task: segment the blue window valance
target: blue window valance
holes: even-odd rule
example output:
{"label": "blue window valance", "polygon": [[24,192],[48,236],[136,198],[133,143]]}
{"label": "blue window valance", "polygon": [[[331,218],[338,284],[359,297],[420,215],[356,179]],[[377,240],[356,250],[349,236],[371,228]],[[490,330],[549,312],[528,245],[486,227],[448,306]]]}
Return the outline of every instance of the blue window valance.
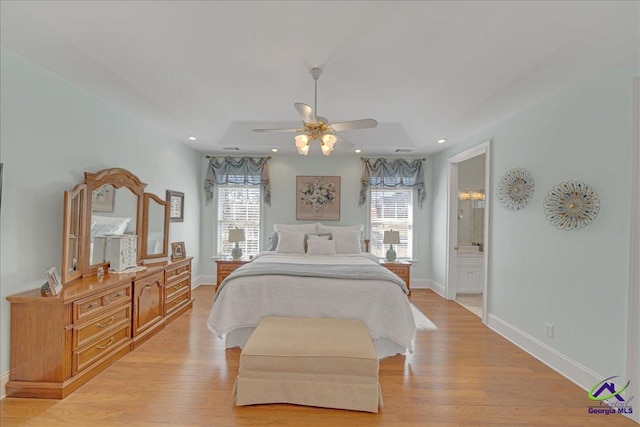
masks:
{"label": "blue window valance", "polygon": [[416,188],[419,204],[421,208],[426,197],[426,193],[424,175],[422,163],[424,159],[419,159],[408,161],[404,159],[369,159],[363,158],[364,167],[361,182],[361,187],[359,205],[360,207],[365,203],[367,195],[368,187],[411,187]]}
{"label": "blue window valance", "polygon": [[268,161],[270,157],[255,158],[249,157],[236,158],[228,157],[212,157],[210,160],[204,187],[207,203],[213,199],[215,185],[243,185],[262,186],[264,202],[270,206],[271,199],[270,184],[268,168]]}

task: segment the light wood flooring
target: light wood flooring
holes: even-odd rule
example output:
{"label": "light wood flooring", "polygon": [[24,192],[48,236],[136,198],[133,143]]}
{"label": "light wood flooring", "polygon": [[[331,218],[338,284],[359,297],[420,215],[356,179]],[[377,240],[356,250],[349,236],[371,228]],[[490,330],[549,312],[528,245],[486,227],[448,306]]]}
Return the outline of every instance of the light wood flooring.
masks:
{"label": "light wood flooring", "polygon": [[438,330],[417,332],[415,354],[388,358],[380,362],[380,381],[385,407],[377,414],[279,404],[235,408],[231,392],[238,368],[240,349],[225,350],[223,343],[208,331],[206,322],[214,287],[202,286],[194,291],[195,307],[149,341],[114,364],[64,400],[45,400],[8,398],[0,401],[0,426],[306,426],[525,426],[638,426],[630,420],[618,415],[590,415],[587,411],[591,403],[586,392],[484,326],[478,317],[453,301],[446,301],[429,290],[413,290],[411,301],[437,325]]}

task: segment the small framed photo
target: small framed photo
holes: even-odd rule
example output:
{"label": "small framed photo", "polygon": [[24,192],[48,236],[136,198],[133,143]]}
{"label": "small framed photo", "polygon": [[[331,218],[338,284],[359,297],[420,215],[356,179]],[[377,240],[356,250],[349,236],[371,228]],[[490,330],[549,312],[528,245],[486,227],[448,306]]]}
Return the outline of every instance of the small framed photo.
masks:
{"label": "small framed photo", "polygon": [[45,276],[49,285],[49,289],[52,295],[57,295],[61,292],[62,288],[62,284],[60,276],[56,267],[51,267],[45,272]]}
{"label": "small framed photo", "polygon": [[172,253],[171,258],[174,259],[181,259],[186,257],[186,254],[184,242],[173,242],[171,243]]}
{"label": "small framed photo", "polygon": [[169,203],[170,215],[170,222],[184,222],[184,193],[170,190],[166,190],[166,199]]}

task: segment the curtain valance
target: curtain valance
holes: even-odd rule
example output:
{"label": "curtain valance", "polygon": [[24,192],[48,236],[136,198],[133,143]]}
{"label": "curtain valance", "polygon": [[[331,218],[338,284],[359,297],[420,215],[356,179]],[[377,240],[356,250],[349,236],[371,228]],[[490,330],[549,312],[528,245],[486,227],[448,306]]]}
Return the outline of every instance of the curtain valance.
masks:
{"label": "curtain valance", "polygon": [[376,187],[411,187],[416,188],[420,207],[422,207],[423,203],[426,198],[426,193],[424,175],[422,164],[422,159],[418,159],[410,161],[403,159],[363,159],[364,166],[361,181],[361,186],[359,206],[365,203],[369,186]]}
{"label": "curtain valance", "polygon": [[210,160],[204,187],[206,195],[206,199],[207,203],[213,199],[214,189],[215,185],[247,185],[262,186],[264,201],[267,205],[270,205],[271,199],[269,174],[268,169],[268,161],[270,157],[255,158],[249,157],[236,158],[228,157],[221,158],[213,157]]}

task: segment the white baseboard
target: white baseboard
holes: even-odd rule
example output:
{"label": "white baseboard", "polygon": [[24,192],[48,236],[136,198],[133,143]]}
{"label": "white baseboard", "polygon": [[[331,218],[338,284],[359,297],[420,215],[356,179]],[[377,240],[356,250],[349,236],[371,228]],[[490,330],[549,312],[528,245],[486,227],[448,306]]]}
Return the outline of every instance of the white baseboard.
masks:
{"label": "white baseboard", "polygon": [[430,281],[427,279],[412,279],[410,284],[412,289],[430,289]]}
{"label": "white baseboard", "polygon": [[5,398],[6,396],[6,384],[8,383],[9,379],[9,371],[6,372],[1,374],[0,375],[0,400]]}
{"label": "white baseboard", "polygon": [[216,283],[216,277],[212,275],[213,276],[199,276],[192,279],[192,289],[194,289],[201,285],[215,285]]}
{"label": "white baseboard", "polygon": [[445,287],[437,282],[433,280],[427,280],[430,284],[430,289],[431,289],[439,295],[444,298],[446,298],[445,295]]}
{"label": "white baseboard", "polygon": [[487,326],[508,340],[585,390],[591,389],[595,384],[604,379],[604,378],[549,346],[506,322],[492,314],[489,314]]}

